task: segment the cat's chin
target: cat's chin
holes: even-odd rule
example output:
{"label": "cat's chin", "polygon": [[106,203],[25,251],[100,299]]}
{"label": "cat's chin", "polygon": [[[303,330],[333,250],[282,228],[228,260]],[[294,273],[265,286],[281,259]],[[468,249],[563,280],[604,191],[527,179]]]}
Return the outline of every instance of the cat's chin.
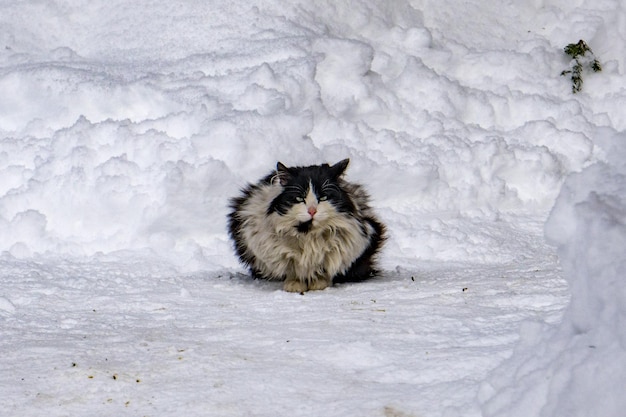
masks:
{"label": "cat's chin", "polygon": [[310,231],[313,226],[313,219],[309,219],[311,220],[304,222],[300,222],[300,223],[296,225],[298,232],[302,233],[306,233]]}
{"label": "cat's chin", "polygon": [[295,227],[299,232],[306,233],[312,230],[317,230],[327,227],[328,223],[326,222],[326,218],[320,218],[314,217],[316,218],[311,218],[307,221],[302,221],[295,225]]}

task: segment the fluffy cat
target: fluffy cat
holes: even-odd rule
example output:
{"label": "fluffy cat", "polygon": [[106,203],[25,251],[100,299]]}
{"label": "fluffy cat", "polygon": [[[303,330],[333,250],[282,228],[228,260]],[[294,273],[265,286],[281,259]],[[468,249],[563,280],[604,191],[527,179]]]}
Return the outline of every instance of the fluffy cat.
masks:
{"label": "fluffy cat", "polygon": [[368,204],[369,197],[360,185],[347,182],[342,178],[350,159],[346,159],[332,166],[327,164],[303,167],[287,167],[279,162],[276,169],[256,184],[250,184],[242,190],[242,196],[230,200],[231,212],[228,217],[229,233],[235,244],[235,250],[242,263],[248,266],[255,277],[284,281],[283,289],[292,292],[302,292],[310,290],[321,290],[337,282],[358,281],[373,275],[375,258],[385,239],[385,227],[376,217]]}

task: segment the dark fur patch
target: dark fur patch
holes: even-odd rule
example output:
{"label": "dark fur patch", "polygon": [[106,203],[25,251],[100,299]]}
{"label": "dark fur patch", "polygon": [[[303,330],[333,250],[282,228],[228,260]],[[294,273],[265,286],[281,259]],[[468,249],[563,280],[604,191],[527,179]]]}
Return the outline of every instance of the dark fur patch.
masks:
{"label": "dark fur patch", "polygon": [[296,226],[297,230],[302,233],[306,233],[309,232],[312,226],[312,220],[309,220],[309,221],[301,223]]}

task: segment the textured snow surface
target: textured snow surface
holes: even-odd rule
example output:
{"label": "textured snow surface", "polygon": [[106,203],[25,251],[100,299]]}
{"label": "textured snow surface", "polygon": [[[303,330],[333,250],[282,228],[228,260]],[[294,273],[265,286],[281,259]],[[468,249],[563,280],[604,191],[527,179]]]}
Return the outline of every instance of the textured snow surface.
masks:
{"label": "textured snow surface", "polygon": [[[582,1],[323,1],[76,1],[0,2],[0,407],[7,415],[276,416],[620,416],[626,406],[626,250],[626,7],[618,0]],[[282,292],[280,283],[253,281],[238,264],[226,234],[227,201],[248,181],[256,181],[280,161],[288,165],[331,163],[350,157],[347,179],[364,184],[391,236],[381,256],[382,276],[371,281],[299,295]],[[559,74],[571,65],[562,47],[584,38],[604,67],[601,73],[583,72],[583,92],[573,95],[569,79]]]}

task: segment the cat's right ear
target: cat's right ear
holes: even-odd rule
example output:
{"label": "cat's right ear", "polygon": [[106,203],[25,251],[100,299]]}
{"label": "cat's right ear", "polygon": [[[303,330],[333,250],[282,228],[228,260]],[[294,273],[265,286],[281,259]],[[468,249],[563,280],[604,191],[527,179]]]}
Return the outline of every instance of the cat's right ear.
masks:
{"label": "cat's right ear", "polygon": [[277,165],[276,170],[276,174],[273,180],[273,182],[279,182],[281,186],[285,186],[287,183],[288,179],[290,175],[289,172],[289,168],[280,162],[278,162]]}
{"label": "cat's right ear", "polygon": [[330,167],[331,172],[334,178],[339,178],[344,173],[347,168],[350,161],[349,158],[347,158],[343,160]]}

